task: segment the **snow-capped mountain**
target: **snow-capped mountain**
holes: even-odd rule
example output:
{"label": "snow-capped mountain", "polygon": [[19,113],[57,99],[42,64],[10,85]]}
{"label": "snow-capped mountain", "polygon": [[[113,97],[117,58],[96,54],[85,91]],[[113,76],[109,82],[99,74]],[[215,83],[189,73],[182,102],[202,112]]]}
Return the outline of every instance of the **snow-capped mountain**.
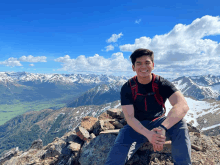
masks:
{"label": "snow-capped mountain", "polygon": [[[178,78],[171,82],[186,96],[191,97],[197,100],[208,99],[214,99],[219,100],[220,98],[220,77],[213,76],[209,75],[209,76],[188,77],[182,77]],[[85,105],[101,105],[101,104],[113,101],[120,99],[120,92],[122,85],[127,81],[123,79],[120,79],[122,80],[112,83],[99,85],[91,89],[79,97],[79,98],[68,104],[68,107],[75,107]]]}
{"label": "snow-capped mountain", "polygon": [[127,80],[129,77],[119,76],[121,77],[104,75],[84,74],[38,74],[23,72],[0,72],[0,87],[1,91],[0,96],[0,103],[5,104],[11,104],[14,100],[25,101],[30,101],[47,100],[54,99],[65,98],[66,103],[70,101],[70,100],[74,100],[81,95],[81,94],[94,87],[101,84],[109,84]]}
{"label": "snow-capped mountain", "polygon": [[89,90],[78,98],[79,99],[74,100],[74,101],[67,104],[67,107],[75,107],[85,105],[100,105],[106,103],[112,102],[120,99],[120,92],[122,85],[127,81],[125,80],[121,80],[110,84],[102,84],[95,87]]}
{"label": "snow-capped mountain", "polygon": [[31,82],[29,81],[41,83],[45,82],[50,83],[60,83],[69,84],[73,83],[84,84],[92,84],[111,83],[122,80],[126,80],[130,77],[120,76],[115,76],[88,74],[44,74],[21,72],[0,72],[0,83],[15,82],[19,83],[26,82]]}
{"label": "snow-capped mountain", "polygon": [[172,81],[173,84],[186,96],[192,97],[198,100],[207,99],[215,99],[219,100],[220,98],[220,76],[213,76],[209,75],[207,76],[202,76],[184,77],[180,77]]}

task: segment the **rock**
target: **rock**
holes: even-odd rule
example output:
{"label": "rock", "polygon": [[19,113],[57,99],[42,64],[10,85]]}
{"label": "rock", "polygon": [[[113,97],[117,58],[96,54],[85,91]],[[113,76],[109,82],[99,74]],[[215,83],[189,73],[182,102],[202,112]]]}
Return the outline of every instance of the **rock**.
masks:
{"label": "rock", "polygon": [[65,133],[66,134],[62,137],[61,138],[66,142],[68,142],[75,141],[76,137],[77,139],[78,137],[76,133],[76,131],[72,131]]}
{"label": "rock", "polygon": [[93,133],[90,134],[90,139],[92,139],[96,138],[95,134]]}
{"label": "rock", "polygon": [[95,123],[99,120],[97,118],[89,116],[85,116],[87,117],[82,118],[81,125],[81,127],[85,128],[88,132],[91,132],[93,130]]}
{"label": "rock", "polygon": [[44,155],[42,155],[42,159],[44,159],[50,157],[60,156],[62,154],[66,155],[70,154],[70,150],[69,152],[66,148],[65,150],[66,142],[61,139],[55,139],[52,143],[48,144],[46,148],[45,149],[46,151]]}
{"label": "rock", "polygon": [[10,159],[14,156],[16,156],[19,150],[19,148],[17,147],[12,149],[11,150],[3,155],[4,156],[0,158],[0,165],[1,165],[6,161]]}
{"label": "rock", "polygon": [[107,130],[111,130],[115,129],[114,125],[113,125],[107,120],[101,120],[97,121],[94,127],[93,133],[97,136],[101,131]]}
{"label": "rock", "polygon": [[114,130],[115,128],[115,126],[108,121],[106,119],[104,122],[103,130]]}
{"label": "rock", "polygon": [[100,132],[104,130],[104,120],[99,120],[95,123],[93,133],[97,136]]}
{"label": "rock", "polygon": [[124,115],[122,109],[116,108],[112,109],[107,110],[107,115],[108,113],[111,117],[116,118],[123,119],[124,117]]}
{"label": "rock", "polygon": [[40,139],[36,140],[32,143],[32,144],[30,148],[31,149],[35,149],[39,150],[43,148],[43,141]]}
{"label": "rock", "polygon": [[87,141],[90,137],[90,135],[88,131],[84,128],[79,126],[79,127],[76,128],[76,133],[79,138],[84,141]]}
{"label": "rock", "polygon": [[126,125],[127,123],[125,119],[121,119],[119,122],[123,125]]}
{"label": "rock", "polygon": [[83,147],[82,147],[80,156],[79,161],[80,165],[104,165],[105,162],[107,157],[108,153],[113,145],[115,140],[116,136],[112,134],[102,134],[92,140],[88,143],[84,143]]}
{"label": "rock", "polygon": [[[18,154],[18,155],[13,157],[9,160],[4,163],[3,165],[18,165],[35,164],[42,164],[42,162],[40,158],[44,153],[44,150],[31,149],[26,152],[21,153],[23,154]],[[53,159],[52,157],[51,160]]]}
{"label": "rock", "polygon": [[191,147],[197,151],[201,151],[204,150],[200,147],[196,145],[192,144],[191,143]]}
{"label": "rock", "polygon": [[113,118],[108,114],[106,113],[108,112],[105,112],[101,114],[98,118],[98,120],[102,120],[111,119]]}
{"label": "rock", "polygon": [[79,155],[79,153],[78,152],[74,152],[71,156],[68,161],[65,165],[80,165],[78,161]]}
{"label": "rock", "polygon": [[72,151],[79,151],[81,147],[81,144],[73,142],[70,142],[70,143],[67,148],[71,150]]}
{"label": "rock", "polygon": [[197,128],[187,123],[188,128],[189,132],[196,132],[201,133],[201,131]]}
{"label": "rock", "polygon": [[123,126],[120,122],[117,121],[114,121],[112,124],[114,125],[116,129],[120,129],[124,127]]}
{"label": "rock", "polygon": [[118,129],[116,130],[108,130],[100,132],[100,134],[109,134],[110,133],[118,135],[116,134],[118,134],[120,130]]}

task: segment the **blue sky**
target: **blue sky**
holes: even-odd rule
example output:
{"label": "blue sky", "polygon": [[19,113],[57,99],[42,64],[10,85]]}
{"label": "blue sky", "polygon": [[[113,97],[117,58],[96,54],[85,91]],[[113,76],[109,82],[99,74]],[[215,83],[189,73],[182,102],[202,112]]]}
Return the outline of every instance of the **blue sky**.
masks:
{"label": "blue sky", "polygon": [[116,1],[55,1],[46,0],[30,1],[0,1],[0,71],[5,72],[18,72],[22,71],[34,73],[92,73],[105,74],[126,75],[133,74],[129,57],[132,52],[138,48],[147,48],[153,50],[155,54],[155,73],[168,77],[172,76],[193,75],[210,74],[219,75],[220,57],[220,20],[219,13],[220,1],[216,0],[185,1],[176,3],[176,1],[152,1],[140,0],[130,1],[126,0]]}

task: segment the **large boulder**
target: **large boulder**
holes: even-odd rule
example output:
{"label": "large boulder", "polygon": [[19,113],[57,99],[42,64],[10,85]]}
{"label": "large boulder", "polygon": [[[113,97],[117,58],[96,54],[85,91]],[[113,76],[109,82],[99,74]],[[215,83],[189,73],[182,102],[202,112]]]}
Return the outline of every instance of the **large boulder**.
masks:
{"label": "large boulder", "polygon": [[3,155],[4,156],[0,158],[0,165],[1,165],[6,161],[10,159],[14,156],[17,155],[18,151],[19,153],[19,148],[17,147],[10,150],[10,151]]}
{"label": "large boulder", "polygon": [[32,143],[32,144],[30,148],[31,149],[38,149],[39,150],[43,148],[43,141],[40,139],[36,140]]}
{"label": "large boulder", "polygon": [[95,123],[99,120],[97,118],[89,116],[85,116],[87,117],[82,118],[81,125],[81,127],[85,128],[88,132],[91,132],[93,130]]}
{"label": "large boulder", "polygon": [[110,134],[102,134],[92,140],[88,143],[84,143],[83,147],[82,147],[79,161],[81,165],[100,165],[104,165],[105,162],[108,154],[115,141],[116,135]]}

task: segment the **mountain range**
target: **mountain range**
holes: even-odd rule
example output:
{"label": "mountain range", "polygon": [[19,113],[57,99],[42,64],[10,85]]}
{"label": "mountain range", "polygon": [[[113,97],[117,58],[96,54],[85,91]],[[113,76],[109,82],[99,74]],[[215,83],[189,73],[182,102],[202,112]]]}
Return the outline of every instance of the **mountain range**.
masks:
{"label": "mountain range", "polygon": [[[20,94],[20,101],[24,92],[31,91],[39,94],[46,99],[50,100],[51,98],[46,95],[52,91],[59,91],[60,93],[59,97],[62,98],[62,92],[70,93],[70,95],[74,101],[66,100],[66,106],[58,109],[46,109],[37,112],[35,111],[25,113],[14,118],[8,121],[3,125],[0,126],[0,153],[13,147],[18,146],[22,149],[26,149],[32,141],[38,138],[43,139],[45,145],[53,140],[53,138],[62,136],[66,132],[73,129],[78,125],[81,118],[88,115],[96,117],[110,107],[120,107],[120,92],[121,86],[130,78],[121,76],[121,77],[102,75],[61,74],[53,74],[49,75],[45,74],[36,74],[23,72],[19,73],[11,73],[1,72],[0,75],[1,92],[4,88],[4,95],[0,94],[1,99],[8,95],[8,97]],[[220,76],[206,75],[206,76],[180,77],[172,81],[176,86],[184,95],[189,105],[190,109],[186,117],[187,122],[192,124],[209,135],[215,135],[220,133],[219,125],[220,109],[220,84]],[[172,106],[167,101],[166,105],[168,113]],[[34,98],[35,94],[29,96]]]}
{"label": "mountain range", "polygon": [[115,76],[100,75],[88,74],[82,75],[84,74],[38,74],[23,72],[0,72],[0,91],[1,89],[0,98],[0,103],[9,103],[7,104],[13,103],[13,100],[26,101],[46,100],[51,99],[67,96],[67,98],[65,101],[76,98],[77,96],[86,91],[100,84],[106,84],[113,83],[116,81],[129,79],[123,76],[119,77]]}

